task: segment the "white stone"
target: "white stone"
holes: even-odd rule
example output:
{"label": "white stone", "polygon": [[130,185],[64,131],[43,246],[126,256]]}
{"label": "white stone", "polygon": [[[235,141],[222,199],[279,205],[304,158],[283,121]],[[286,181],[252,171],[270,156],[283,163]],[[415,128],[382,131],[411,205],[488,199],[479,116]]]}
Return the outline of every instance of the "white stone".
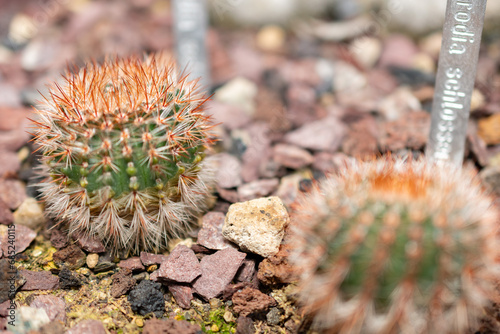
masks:
{"label": "white stone", "polygon": [[45,221],[43,210],[41,206],[35,198],[27,197],[19,207],[13,214],[14,218],[14,223],[26,226],[33,230],[35,230],[42,225]]}
{"label": "white stone", "polygon": [[257,85],[251,81],[245,78],[241,77],[237,77],[224,85],[215,92],[214,99],[220,102],[239,107],[243,110],[249,115],[253,115],[255,108],[255,99],[257,92]]}
{"label": "white stone", "polygon": [[274,255],[279,251],[279,247],[284,235],[284,230],[289,222],[289,215],[282,201],[278,197],[272,196],[239,203],[232,204],[229,208],[222,231],[224,237],[238,245],[242,250],[258,254],[264,257],[268,257]]}
{"label": "white stone", "polygon": [[7,322],[7,330],[16,333],[27,333],[30,331],[36,331],[42,326],[50,322],[50,320],[45,310],[41,308],[35,308],[26,306],[22,306],[17,309],[14,322],[14,327]]}

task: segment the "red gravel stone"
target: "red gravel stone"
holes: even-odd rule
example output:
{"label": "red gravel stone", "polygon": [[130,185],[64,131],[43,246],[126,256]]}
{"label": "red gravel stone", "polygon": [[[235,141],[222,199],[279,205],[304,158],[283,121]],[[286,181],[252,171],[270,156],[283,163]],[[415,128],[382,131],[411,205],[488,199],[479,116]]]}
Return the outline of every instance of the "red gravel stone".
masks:
{"label": "red gravel stone", "polygon": [[23,202],[27,196],[25,187],[21,181],[13,179],[0,179],[0,199],[12,210],[17,209]]}
{"label": "red gravel stone", "polygon": [[202,274],[201,266],[195,254],[191,249],[184,245],[177,245],[172,251],[165,261],[161,263],[158,273],[158,278],[165,280],[183,283],[189,283]]}
{"label": "red gravel stone", "polygon": [[239,200],[241,202],[247,201],[258,198],[267,196],[274,192],[278,188],[279,184],[279,179],[275,178],[270,179],[261,179],[250,182],[243,185],[239,187],[237,191]]}
{"label": "red gravel stone", "polygon": [[140,258],[138,257],[133,257],[125,260],[121,260],[118,265],[118,267],[128,269],[134,271],[144,271],[145,269],[144,265],[142,263]]}
{"label": "red gravel stone", "polygon": [[[0,177],[9,176],[14,176],[20,170],[21,164],[16,153],[8,151],[0,145]],[[0,136],[1,138],[1,133]]]}
{"label": "red gravel stone", "polygon": [[230,130],[240,128],[250,123],[251,118],[245,113],[246,112],[237,106],[225,104],[217,101],[211,100],[206,103],[207,113],[213,115],[213,123],[215,124],[222,123],[220,124]]}
{"label": "red gravel stone", "polygon": [[56,290],[59,286],[59,277],[56,276],[47,271],[40,271],[20,270],[20,275],[26,279],[25,283],[20,289],[21,291],[44,290]]}
{"label": "red gravel stone", "polygon": [[52,229],[50,237],[51,244],[57,249],[61,249],[68,246],[69,240],[68,235],[62,231],[58,229]]}
{"label": "red gravel stone", "polygon": [[256,289],[250,288],[244,288],[244,289],[235,293],[232,298],[232,301],[234,305],[234,311],[238,313],[243,316],[247,316],[254,313],[259,312],[267,311],[271,306],[276,306],[276,301],[271,297],[263,293]]}
{"label": "red gravel stone", "polygon": [[222,188],[231,188],[239,186],[242,182],[241,175],[241,164],[238,158],[227,153],[222,153],[217,156],[218,160],[219,166],[216,177],[218,186]]}
{"label": "red gravel stone", "polygon": [[8,225],[12,223],[14,220],[13,214],[10,209],[5,202],[1,199],[0,200],[0,224]]}
{"label": "red gravel stone", "polygon": [[308,123],[293,131],[288,133],[285,137],[285,142],[304,148],[319,151],[326,151],[335,152],[339,147],[346,132],[345,125],[337,119],[333,117],[328,117],[314,122]]}
{"label": "red gravel stone", "polygon": [[201,329],[198,325],[192,324],[184,320],[180,320],[180,321],[172,319],[165,320],[155,319],[149,319],[145,321],[143,330],[143,334],[196,334],[201,333]]}
{"label": "red gravel stone", "polygon": [[51,295],[41,295],[34,298],[34,300],[30,304],[31,307],[37,308],[41,308],[45,310],[48,316],[51,321],[58,320],[65,324],[66,318],[66,313],[65,309],[66,305],[64,299],[62,298]]}
{"label": "red gravel stone", "polygon": [[100,239],[96,236],[90,236],[86,234],[82,233],[78,233],[78,234],[75,233],[72,237],[80,247],[82,249],[90,253],[101,253],[105,251],[106,250],[104,245]]}
{"label": "red gravel stone", "polygon": [[293,246],[285,243],[280,245],[280,249],[278,253],[265,259],[261,262],[259,266],[257,275],[260,282],[266,285],[270,285],[270,286],[278,284],[291,283],[298,279],[297,273],[288,262],[288,257]]}
{"label": "red gravel stone", "polygon": [[168,257],[162,254],[154,254],[146,252],[141,252],[140,255],[140,259],[143,265],[145,266],[149,266],[155,264],[161,264]]}
{"label": "red gravel stone", "polygon": [[232,248],[227,248],[214,253],[216,254],[204,256],[201,262],[202,275],[193,284],[194,291],[207,300],[215,297],[222,293],[222,292],[234,277],[247,254],[238,251]]}
{"label": "red gravel stone", "polygon": [[224,224],[225,214],[218,212],[209,212],[203,216],[202,223],[202,227],[198,234],[198,244],[199,244],[209,249],[218,250],[230,247],[236,248],[236,246],[222,236],[222,227]]}
{"label": "red gravel stone", "polygon": [[294,169],[299,169],[309,165],[313,162],[313,156],[309,152],[294,145],[279,144],[273,147],[273,159],[278,163],[286,167]]}
{"label": "red gravel stone", "polygon": [[179,306],[185,309],[191,308],[190,307],[190,303],[193,298],[192,288],[190,286],[184,285],[168,285],[168,289],[172,294],[175,300]]}
{"label": "red gravel stone", "polygon": [[[18,254],[24,251],[31,243],[35,238],[37,234],[32,230],[24,225],[20,225],[16,224],[14,229],[10,229],[13,233],[15,237],[14,242],[15,250],[15,254]],[[9,250],[8,236],[9,234],[7,231],[2,237],[1,242],[1,246],[5,255],[5,256],[10,255]]]}
{"label": "red gravel stone", "polygon": [[252,281],[255,276],[256,270],[256,259],[246,258],[243,262],[243,263],[239,269],[235,277],[235,281],[240,282],[248,282]]}

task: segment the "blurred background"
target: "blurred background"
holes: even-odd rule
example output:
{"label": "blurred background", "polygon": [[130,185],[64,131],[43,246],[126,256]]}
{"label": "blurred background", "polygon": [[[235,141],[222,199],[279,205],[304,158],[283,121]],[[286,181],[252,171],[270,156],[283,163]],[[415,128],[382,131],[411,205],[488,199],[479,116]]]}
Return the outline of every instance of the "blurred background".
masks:
{"label": "blurred background", "polygon": [[[208,0],[210,24],[207,40],[214,96],[207,106],[217,122],[223,123],[217,130],[222,139],[220,151],[230,152],[232,161],[242,169],[235,182],[229,182],[225,196],[234,199],[235,187],[258,180],[280,177],[310,165],[314,175],[332,170],[346,156],[364,158],[387,152],[420,154],[425,146],[429,125],[429,117],[446,0]],[[18,172],[21,164],[31,163],[28,158],[31,147],[23,151],[29,136],[26,131],[31,108],[47,91],[46,84],[62,79],[60,75],[70,63],[79,66],[90,60],[102,61],[107,54],[123,56],[161,51],[173,53],[174,45],[172,3],[168,0],[0,0],[0,154],[0,175]],[[489,0],[474,96],[467,154],[481,167],[500,164],[500,74],[500,0]],[[27,180],[29,173],[23,174],[21,168],[21,178]]]}

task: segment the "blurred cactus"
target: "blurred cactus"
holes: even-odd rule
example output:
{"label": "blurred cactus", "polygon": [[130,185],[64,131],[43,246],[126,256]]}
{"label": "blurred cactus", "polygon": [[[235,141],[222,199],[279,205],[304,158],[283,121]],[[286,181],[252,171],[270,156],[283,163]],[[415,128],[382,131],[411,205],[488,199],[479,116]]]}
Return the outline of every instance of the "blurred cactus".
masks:
{"label": "blurred cactus", "polygon": [[189,81],[179,75],[173,62],[167,61],[165,55],[149,56],[143,62],[137,58],[108,60],[101,66],[90,64],[75,74],[66,73],[63,84],[52,84],[49,95],[38,107],[38,117],[34,124],[35,140],[43,155],[42,174],[47,176],[40,186],[47,214],[60,222],[68,222],[70,235],[76,232],[96,235],[114,250],[157,250],[166,244],[169,238],[185,233],[193,216],[204,209],[209,192],[209,182],[212,174],[205,160],[205,150],[215,140],[210,132],[210,118],[203,113],[203,104],[207,98],[198,90],[197,81]]}
{"label": "blurred cactus", "polygon": [[303,273],[299,289],[299,299],[313,319],[314,326],[322,332],[333,333],[463,333],[478,320],[488,299],[498,295],[491,280],[498,273],[494,263],[500,249],[498,242],[498,215],[489,197],[483,193],[479,182],[470,170],[462,171],[450,166],[441,167],[422,161],[406,161],[389,159],[365,163],[353,163],[335,176],[326,179],[300,202],[295,230],[291,242],[297,250],[290,260]]}

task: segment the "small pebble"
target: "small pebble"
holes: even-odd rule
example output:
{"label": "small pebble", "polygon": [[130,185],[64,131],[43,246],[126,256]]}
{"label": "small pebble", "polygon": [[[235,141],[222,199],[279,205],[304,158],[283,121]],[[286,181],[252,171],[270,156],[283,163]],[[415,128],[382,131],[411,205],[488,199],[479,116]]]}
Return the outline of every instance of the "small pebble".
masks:
{"label": "small pebble", "polygon": [[92,253],[87,255],[86,260],[87,267],[91,269],[95,268],[99,260],[99,255],[95,253]]}

